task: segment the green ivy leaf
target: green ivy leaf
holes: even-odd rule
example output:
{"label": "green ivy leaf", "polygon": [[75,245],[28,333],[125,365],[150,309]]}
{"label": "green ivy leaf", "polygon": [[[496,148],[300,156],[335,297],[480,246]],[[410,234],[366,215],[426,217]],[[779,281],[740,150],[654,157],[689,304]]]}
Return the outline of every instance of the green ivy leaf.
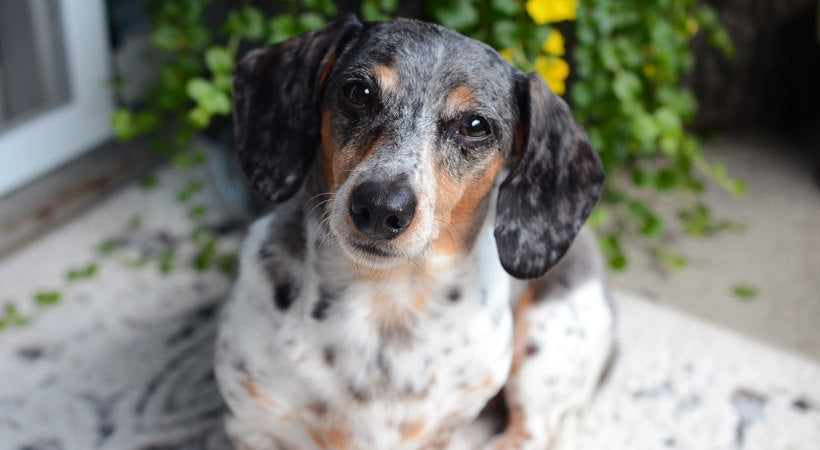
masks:
{"label": "green ivy leaf", "polygon": [[211,72],[215,74],[229,74],[233,67],[233,58],[230,52],[224,47],[215,46],[207,49],[205,53],[205,57],[206,65]]}
{"label": "green ivy leaf", "polygon": [[133,113],[129,110],[122,108],[117,108],[111,118],[111,124],[117,138],[122,141],[127,141],[133,139],[137,134],[137,129],[135,125]]}
{"label": "green ivy leaf", "polygon": [[497,45],[501,48],[511,48],[516,46],[518,26],[513,20],[502,19],[495,22],[492,26],[493,33],[492,35]]}
{"label": "green ivy leaf", "polygon": [[399,2],[398,0],[379,0],[379,5],[382,10],[387,13],[391,14],[397,9]]}
{"label": "green ivy leaf", "polygon": [[319,14],[315,13],[305,13],[300,15],[298,21],[299,26],[305,31],[309,31],[319,29],[325,26],[326,22],[324,18]]}
{"label": "green ivy leaf", "polygon": [[216,239],[211,238],[203,245],[201,249],[196,255],[193,262],[193,266],[198,272],[203,272],[209,269],[213,264],[216,251]]}
{"label": "green ivy leaf", "polygon": [[160,256],[159,261],[159,269],[162,274],[166,274],[170,273],[173,269],[175,261],[176,256],[174,248],[166,248]]}
{"label": "green ivy leaf", "polygon": [[661,106],[655,111],[654,115],[657,123],[662,133],[666,135],[675,136],[681,135],[683,130],[683,124],[680,115],[671,108],[666,106]]}
{"label": "green ivy leaf", "polygon": [[626,255],[622,253],[619,253],[612,256],[608,261],[609,265],[612,270],[617,272],[622,271],[626,269],[628,265],[628,261]]}
{"label": "green ivy leaf", "polygon": [[210,122],[212,116],[211,112],[204,108],[200,107],[196,107],[188,112],[188,119],[191,124],[196,127],[201,129],[206,127]]}
{"label": "green ivy leaf", "polygon": [[589,217],[587,221],[587,225],[594,229],[602,228],[610,223],[611,219],[609,212],[605,208],[601,207],[596,207],[592,212]]}
{"label": "green ivy leaf", "polygon": [[514,17],[518,14],[520,5],[519,6],[519,1],[513,0],[491,0],[490,4],[493,9],[498,12],[510,17]]}
{"label": "green ivy leaf", "polygon": [[151,190],[157,187],[159,182],[158,181],[158,177],[153,173],[146,175],[141,179],[139,183],[141,188],[146,191]]}
{"label": "green ivy leaf", "polygon": [[261,40],[265,35],[266,30],[265,23],[265,17],[258,9],[251,7],[244,7],[241,12],[242,16],[243,27],[242,36],[250,40]]}
{"label": "green ivy leaf", "polygon": [[378,0],[364,0],[361,4],[361,8],[362,16],[365,21],[377,21],[384,20],[384,16],[381,12],[379,5]]}
{"label": "green ivy leaf", "polygon": [[215,74],[213,80],[213,84],[215,88],[223,92],[230,93],[232,90],[232,76],[227,73],[222,73],[218,74]]}
{"label": "green ivy leaf", "polygon": [[206,218],[207,214],[207,207],[203,205],[196,205],[189,210],[188,215],[191,219],[196,221],[200,221]]}
{"label": "green ivy leaf", "polygon": [[202,101],[210,95],[215,89],[215,88],[211,82],[201,77],[196,77],[187,82],[186,91],[191,98],[198,102]]}
{"label": "green ivy leaf", "polygon": [[235,272],[237,264],[237,256],[234,254],[227,254],[219,257],[217,262],[219,270],[228,276],[232,276]]}
{"label": "green ivy leaf", "polygon": [[640,230],[640,233],[645,236],[655,238],[660,237],[664,232],[664,224],[661,218],[654,214],[648,214],[645,219],[645,221]]}
{"label": "green ivy leaf", "polygon": [[756,298],[758,294],[758,290],[753,286],[746,283],[739,283],[733,287],[733,293],[738,299],[747,301]]}
{"label": "green ivy leaf", "polygon": [[177,200],[182,203],[188,202],[194,195],[202,190],[203,186],[201,182],[195,180],[190,182],[179,191],[177,195]]}
{"label": "green ivy leaf", "polygon": [[69,269],[66,274],[67,281],[76,281],[82,279],[87,279],[92,278],[96,275],[98,267],[93,263],[81,268]]}
{"label": "green ivy leaf", "polygon": [[427,3],[432,10],[432,14],[438,22],[447,27],[460,31],[466,30],[478,24],[479,17],[477,7],[471,0],[454,0],[447,2],[433,2]]}
{"label": "green ivy leaf", "polygon": [[658,190],[663,191],[667,191],[672,190],[678,187],[678,177],[676,172],[670,169],[665,169],[658,172],[655,181],[655,185]]}
{"label": "green ivy leaf", "polygon": [[656,260],[663,264],[664,266],[677,271],[684,269],[688,263],[687,257],[661,248],[655,248],[652,253]]}
{"label": "green ivy leaf", "polygon": [[269,32],[267,38],[267,42],[270,44],[278,43],[289,39],[297,34],[297,25],[295,19],[290,14],[280,14],[269,21]]}
{"label": "green ivy leaf", "polygon": [[[322,12],[326,16],[335,16],[338,11],[334,0],[319,0],[319,12]],[[394,6],[393,10],[396,8]]]}
{"label": "green ivy leaf", "polygon": [[640,187],[646,187],[650,185],[653,181],[653,177],[651,173],[641,168],[635,168],[632,172],[632,180],[634,185]]}
{"label": "green ivy leaf", "polygon": [[637,75],[631,72],[624,71],[615,76],[614,80],[612,82],[612,88],[615,95],[619,100],[626,103],[632,101],[641,91],[641,82]]}
{"label": "green ivy leaf", "polygon": [[34,299],[35,303],[40,306],[51,306],[55,305],[60,302],[62,296],[59,292],[55,291],[43,291],[35,294]]}
{"label": "green ivy leaf", "polygon": [[180,30],[177,26],[167,23],[159,23],[151,34],[151,43],[158,49],[165,52],[172,52],[178,49],[183,40],[183,37]]}
{"label": "green ivy leaf", "polygon": [[644,146],[651,146],[652,142],[659,136],[660,130],[652,116],[642,111],[638,112],[636,111],[633,115],[630,129],[634,137]]}

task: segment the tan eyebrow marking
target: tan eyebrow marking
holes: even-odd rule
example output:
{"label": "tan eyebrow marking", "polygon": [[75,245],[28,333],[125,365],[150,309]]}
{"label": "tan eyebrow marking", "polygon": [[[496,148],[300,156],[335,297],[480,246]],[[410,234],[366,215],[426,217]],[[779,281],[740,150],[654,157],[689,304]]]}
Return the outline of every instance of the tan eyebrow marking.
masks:
{"label": "tan eyebrow marking", "polygon": [[459,86],[449,93],[445,99],[444,108],[445,114],[453,116],[466,109],[467,106],[478,103],[477,99],[469,89],[463,86]]}
{"label": "tan eyebrow marking", "polygon": [[379,64],[373,67],[373,71],[380,88],[384,92],[390,92],[394,90],[398,83],[398,76],[394,70],[388,66]]}

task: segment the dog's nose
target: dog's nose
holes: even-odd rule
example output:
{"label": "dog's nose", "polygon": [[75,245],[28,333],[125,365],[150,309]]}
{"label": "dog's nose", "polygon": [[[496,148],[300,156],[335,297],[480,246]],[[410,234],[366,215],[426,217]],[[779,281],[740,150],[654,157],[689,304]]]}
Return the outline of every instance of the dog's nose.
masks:
{"label": "dog's nose", "polygon": [[398,236],[406,230],[414,217],[416,206],[416,198],[411,189],[403,182],[393,182],[381,183],[366,181],[354,188],[352,195],[350,207],[350,215],[356,228],[372,239],[389,240]]}

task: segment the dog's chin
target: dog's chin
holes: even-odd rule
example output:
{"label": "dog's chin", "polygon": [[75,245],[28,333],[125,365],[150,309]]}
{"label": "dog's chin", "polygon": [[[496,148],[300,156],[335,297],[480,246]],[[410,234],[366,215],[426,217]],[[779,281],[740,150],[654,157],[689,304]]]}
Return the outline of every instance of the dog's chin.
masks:
{"label": "dog's chin", "polygon": [[338,238],[339,243],[346,254],[354,263],[361,265],[377,269],[388,269],[397,265],[407,260],[407,256],[396,250],[389,242],[373,241],[364,241],[353,237],[347,236]]}
{"label": "dog's chin", "polygon": [[390,241],[372,240],[349,234],[343,232],[339,233],[334,232],[334,237],[348,258],[356,264],[375,269],[389,269],[414,259],[414,254],[408,253],[406,249],[398,248],[394,242]]}

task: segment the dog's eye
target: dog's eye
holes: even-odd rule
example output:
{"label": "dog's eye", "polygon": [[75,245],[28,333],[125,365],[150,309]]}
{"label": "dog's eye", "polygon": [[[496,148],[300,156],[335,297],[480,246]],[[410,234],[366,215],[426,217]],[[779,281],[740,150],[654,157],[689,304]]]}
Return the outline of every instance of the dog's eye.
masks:
{"label": "dog's eye", "polygon": [[458,126],[458,130],[459,134],[466,137],[477,138],[488,136],[491,130],[489,125],[485,119],[479,116],[470,116]]}
{"label": "dog's eye", "polygon": [[363,106],[367,104],[372,100],[373,90],[366,84],[360,82],[356,82],[345,86],[343,91],[346,99],[351,103],[357,106]]}

